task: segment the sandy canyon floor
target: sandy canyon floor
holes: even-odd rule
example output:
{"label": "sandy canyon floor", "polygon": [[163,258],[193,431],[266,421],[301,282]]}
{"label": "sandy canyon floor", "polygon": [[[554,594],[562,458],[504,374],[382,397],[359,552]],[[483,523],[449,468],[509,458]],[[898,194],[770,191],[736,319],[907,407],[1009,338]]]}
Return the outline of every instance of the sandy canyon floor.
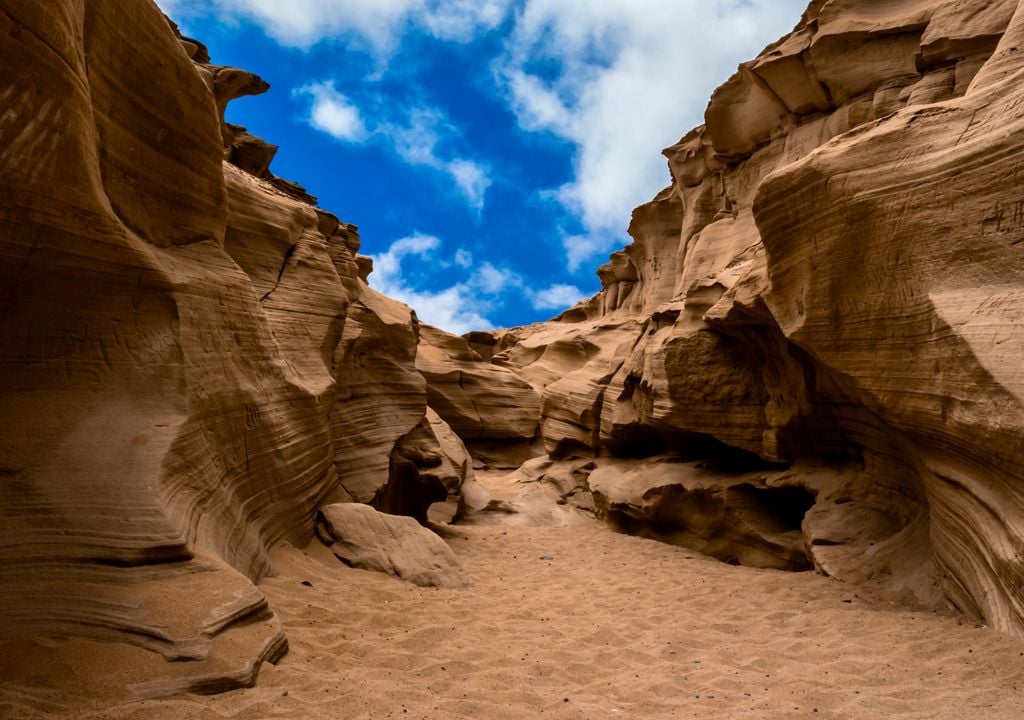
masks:
{"label": "sandy canyon floor", "polygon": [[380,574],[346,568],[333,559],[286,548],[279,559],[286,571],[265,583],[266,592],[286,626],[292,649],[277,667],[266,666],[256,688],[219,695],[73,709],[56,698],[8,691],[0,715],[13,718],[44,710],[63,717],[164,720],[231,718],[476,718],[518,720],[522,718],[804,718],[995,719],[1024,717],[1024,642],[941,615],[901,610],[853,595],[848,587],[811,573],[794,574],[728,566],[681,549],[587,525],[568,528],[455,527],[449,541],[475,581],[467,590],[423,589]]}

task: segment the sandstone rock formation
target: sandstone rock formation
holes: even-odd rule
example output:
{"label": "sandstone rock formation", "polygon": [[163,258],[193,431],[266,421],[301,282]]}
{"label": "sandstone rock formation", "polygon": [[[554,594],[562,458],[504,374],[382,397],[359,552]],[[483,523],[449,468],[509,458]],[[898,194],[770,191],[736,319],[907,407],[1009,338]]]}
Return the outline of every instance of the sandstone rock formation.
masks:
{"label": "sandstone rock formation", "polygon": [[[1024,542],[1024,393],[1021,289],[1024,231],[1019,204],[1020,112],[1024,6],[1013,0],[911,0],[874,4],[850,0],[814,0],[794,31],[746,64],[713,95],[703,124],[666,151],[673,184],[633,214],[631,244],[598,271],[604,290],[546,325],[467,337],[477,351],[527,378],[542,394],[541,436],[553,457],[670,455],[732,469],[699,472],[703,497],[695,497],[692,473],[657,462],[658,471],[599,458],[591,486],[601,512],[624,515],[634,531],[663,535],[725,558],[775,566],[800,563],[794,526],[803,528],[803,553],[823,573],[887,586],[890,593],[931,605],[942,598],[1004,630],[1024,630],[1023,571],[1019,550]],[[816,497],[794,496],[785,541],[754,526],[749,515],[780,473]],[[736,472],[760,473],[763,480],[752,484]]]}
{"label": "sandstone rock formation", "polygon": [[472,525],[503,525],[539,527],[580,525],[593,522],[596,515],[594,501],[587,480],[596,465],[591,459],[553,460],[542,456],[527,461],[510,473],[498,469],[489,469],[482,472],[473,480],[464,484],[456,519],[457,523]]}
{"label": "sandstone rock formation", "polygon": [[482,357],[473,350],[465,339],[426,325],[421,325],[419,350],[416,355],[415,366],[427,382],[428,403],[464,441],[482,440],[529,441],[535,436],[540,416],[540,398],[532,386],[512,371],[484,362]]}
{"label": "sandstone rock formation", "polygon": [[399,440],[391,455],[387,485],[371,503],[390,512],[410,516],[425,524],[428,522],[428,510],[436,503],[444,503],[451,499],[456,503],[465,482],[473,478],[472,461],[464,445],[449,425],[428,407],[425,416],[416,428]]}
{"label": "sandstone rock formation", "polygon": [[[926,606],[947,600],[1003,630],[1023,631],[1024,461],[1024,215],[1018,191],[1022,137],[1024,4],[1015,0],[814,0],[793,32],[747,63],[712,96],[704,124],[666,151],[673,184],[633,214],[631,244],[598,270],[604,290],[547,324],[457,338],[420,324],[412,310],[369,289],[357,229],[318,207],[307,190],[270,172],[275,147],[223,119],[231,98],[267,89],[252,73],[214,65],[202,44],[179,36],[149,0],[57,0],[40,4],[0,0],[0,67],[19,69],[0,77],[0,254],[0,368],[0,647],[30,667],[45,667],[48,648],[33,636],[72,638],[78,664],[99,674],[112,661],[125,670],[118,678],[140,695],[217,691],[253,682],[260,664],[285,652],[285,634],[256,583],[274,572],[270,549],[283,542],[302,548],[319,532],[333,545],[343,537],[338,513],[380,520],[371,508],[425,520],[430,505],[463,496],[461,514],[470,521],[566,524],[599,515],[626,530],[694,547],[727,561],[790,569],[809,567]],[[499,497],[475,485],[466,442],[486,463],[519,465]]]}
{"label": "sandstone rock formation", "polygon": [[356,500],[423,518],[430,503],[456,493],[470,466],[460,443],[426,408],[426,383],[415,367],[419,326],[409,309],[367,289],[355,228],[312,206],[300,188],[269,175],[272,147],[223,123],[224,106],[235,96],[265,90],[266,83],[244,71],[214,66],[202,45],[179,37],[152,2],[62,1],[42,3],[0,2],[0,67],[19,69],[0,78],[0,174],[5,188],[0,207],[1,368],[0,436],[0,644],[40,667],[51,650],[28,639],[40,634],[77,638],[76,656],[87,671],[125,665],[124,682],[143,694],[220,690],[253,682],[260,663],[282,655],[285,635],[255,582],[274,571],[267,551],[282,541],[302,547],[313,538],[318,509],[332,502]]}
{"label": "sandstone rock formation", "polygon": [[422,586],[452,588],[464,587],[471,583],[447,544],[440,537],[423,527],[412,518],[381,513],[363,503],[330,504],[322,509],[317,528],[318,535],[337,557],[350,566],[394,575],[402,579]]}
{"label": "sandstone rock formation", "polygon": [[624,531],[695,549],[729,563],[796,571],[810,569],[811,561],[805,548],[802,527],[807,510],[815,504],[815,496],[800,481],[792,485],[792,474],[780,471],[769,473],[749,472],[726,476],[700,462],[685,463],[673,458],[652,458],[641,461],[616,459],[603,461],[587,478],[588,485],[601,514]]}

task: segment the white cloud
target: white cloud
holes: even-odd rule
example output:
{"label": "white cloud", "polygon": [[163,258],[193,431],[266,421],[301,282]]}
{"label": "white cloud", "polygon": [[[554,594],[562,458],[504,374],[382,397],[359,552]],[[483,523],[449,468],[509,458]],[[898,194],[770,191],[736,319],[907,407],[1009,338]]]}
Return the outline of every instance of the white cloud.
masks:
{"label": "white cloud", "polygon": [[365,42],[378,54],[390,53],[402,32],[411,27],[418,28],[442,40],[465,41],[472,39],[477,32],[492,28],[504,21],[512,0],[158,0],[164,9],[179,14],[197,14],[214,9],[227,19],[255,21],[273,38],[284,45],[307,48],[324,39],[342,37]]}
{"label": "white cloud", "polygon": [[182,11],[188,0],[157,0],[157,3],[163,12],[170,16],[178,13]]}
{"label": "white cloud", "polygon": [[620,236],[613,231],[603,228],[593,228],[589,234],[583,235],[570,235],[562,238],[562,244],[566,254],[568,267],[571,272],[576,272],[585,262],[606,251],[613,246]]}
{"label": "white cloud", "polygon": [[381,290],[384,294],[405,303],[415,310],[419,320],[457,335],[461,335],[474,330],[489,330],[495,327],[493,323],[483,315],[472,309],[473,305],[472,299],[463,285],[455,285],[439,291],[418,291],[406,288]]}
{"label": "white cloud", "polygon": [[[483,210],[487,191],[492,183],[488,169],[485,165],[458,155],[453,149],[462,135],[437,108],[417,107],[407,111],[403,117],[386,121],[370,119],[368,128],[366,114],[345,95],[338,91],[333,81],[321,81],[295,90],[296,95],[310,97],[310,105],[306,119],[311,126],[345,142],[363,142],[375,139],[387,143],[401,159],[410,165],[426,167],[444,174],[451,182],[454,190],[463,197],[469,206],[478,212]],[[383,113],[394,114],[379,97],[374,104],[384,108]]]}
{"label": "white cloud", "polygon": [[[521,275],[510,269],[487,262],[474,266],[471,255],[463,248],[457,249],[451,262],[438,257],[442,242],[436,236],[415,234],[395,241],[385,252],[372,256],[375,268],[369,277],[370,285],[379,291],[412,307],[422,321],[457,334],[494,328],[494,324],[486,315],[499,309],[512,293],[525,298],[535,310],[562,310],[572,306],[585,296],[577,287],[565,284],[554,284],[542,290],[532,290]],[[416,259],[421,265],[456,266],[468,271],[464,278],[447,287],[436,289],[417,287],[417,282],[402,269],[405,259]]]}
{"label": "white cloud", "polygon": [[483,166],[472,161],[461,158],[457,158],[444,164],[443,168],[452,178],[463,195],[472,207],[478,210],[482,210],[485,200],[485,195],[492,182],[487,172]]}
{"label": "white cloud", "polygon": [[441,242],[437,237],[423,234],[416,234],[394,241],[385,253],[372,256],[374,261],[374,271],[373,276],[380,284],[402,284],[401,269],[402,260],[409,256],[415,256],[428,260],[430,253],[440,247]]}
{"label": "white cloud", "polygon": [[415,289],[403,274],[402,263],[407,258],[415,258],[427,262],[437,262],[436,253],[442,242],[436,237],[419,233],[396,241],[383,253],[373,256],[374,269],[369,278],[370,285],[384,294],[407,304],[417,312],[417,316],[423,321],[454,333],[461,334],[474,329],[491,329],[494,325],[478,311],[479,305],[473,302],[473,291],[464,283],[458,283],[450,287],[437,290]]}
{"label": "white cloud", "polygon": [[[522,287],[522,278],[514,272],[486,262],[477,267],[463,280],[441,289],[425,289],[416,287],[403,271],[403,261],[408,258],[416,258],[423,262],[442,264],[437,255],[442,242],[436,237],[419,233],[396,241],[383,253],[373,256],[374,270],[369,279],[370,285],[379,291],[412,307],[422,321],[460,335],[471,330],[493,329],[495,325],[484,315],[499,307],[501,296],[513,288]],[[455,254],[455,264],[467,270],[471,267],[472,259],[466,251],[460,249]]]}
{"label": "white cloud", "polygon": [[505,69],[505,80],[510,90],[509,99],[521,127],[530,131],[550,131],[565,136],[572,134],[572,117],[568,108],[556,92],[545,84],[541,79],[513,66]]}
{"label": "white cloud", "polygon": [[536,291],[528,291],[527,295],[534,309],[541,310],[560,310],[567,309],[586,297],[585,293],[575,286],[564,284],[554,284],[544,290]]}
{"label": "white cloud", "polygon": [[654,195],[669,179],[660,150],[703,121],[703,111],[711,91],[734,71],[738,62],[752,57],[767,43],[793,28],[807,0],[603,0],[599,2],[553,0],[525,0],[503,59],[495,69],[521,127],[527,131],[552,133],[576,144],[575,179],[559,190],[560,203],[583,224],[585,235],[566,238],[565,246],[572,269],[623,241],[631,209]]}
{"label": "white cloud", "polygon": [[380,131],[389,137],[396,151],[402,159],[409,163],[438,167],[443,166],[443,162],[437,157],[436,151],[440,141],[440,132],[447,127],[443,115],[438,109],[418,107],[410,110],[404,122],[382,125]]}
{"label": "white cloud", "polygon": [[521,287],[523,283],[522,277],[513,271],[506,268],[499,268],[488,262],[484,262],[474,272],[467,283],[470,287],[488,295],[498,295],[512,288]]}
{"label": "white cloud", "polygon": [[327,81],[308,85],[297,90],[297,94],[311,96],[312,103],[309,113],[309,123],[315,128],[329,134],[337,139],[352,142],[364,141],[368,134],[359,109],[344,95],[337,91],[333,82]]}
{"label": "white cloud", "polygon": [[408,164],[428,167],[446,174],[469,205],[478,211],[482,210],[485,200],[485,194],[491,183],[487,168],[479,163],[456,155],[448,148],[459,136],[458,130],[451,125],[438,109],[421,107],[412,109],[402,123],[381,123],[376,132],[389,139],[396,153]]}
{"label": "white cloud", "polygon": [[465,42],[473,39],[477,32],[491,29],[502,23],[508,14],[512,4],[511,0],[438,0],[430,4],[426,11],[417,15],[416,20],[426,28],[435,38]]}

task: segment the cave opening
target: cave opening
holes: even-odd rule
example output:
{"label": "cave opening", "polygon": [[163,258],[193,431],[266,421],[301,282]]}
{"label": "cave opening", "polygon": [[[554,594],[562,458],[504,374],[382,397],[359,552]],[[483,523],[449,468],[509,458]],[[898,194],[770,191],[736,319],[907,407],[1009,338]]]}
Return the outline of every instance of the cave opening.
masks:
{"label": "cave opening", "polygon": [[791,485],[776,487],[759,487],[746,482],[729,489],[730,501],[747,514],[752,521],[769,531],[779,533],[801,531],[804,518],[816,501],[816,495],[803,486]]}
{"label": "cave opening", "polygon": [[643,425],[631,425],[617,428],[613,436],[605,441],[605,448],[613,457],[627,459],[640,459],[663,455],[673,456],[684,462],[700,461],[707,467],[719,472],[730,474],[787,469],[787,464],[766,460],[755,453],[729,445],[708,434],[670,429],[656,429]]}
{"label": "cave opening", "polygon": [[649,505],[642,514],[627,506],[614,506],[606,509],[605,518],[619,531],[698,551],[729,564],[797,572],[813,570],[814,564],[808,553],[802,530],[803,518],[816,502],[816,494],[801,485],[767,486],[750,482],[741,482],[722,488],[696,487],[688,489],[675,484],[647,491],[643,500]]}

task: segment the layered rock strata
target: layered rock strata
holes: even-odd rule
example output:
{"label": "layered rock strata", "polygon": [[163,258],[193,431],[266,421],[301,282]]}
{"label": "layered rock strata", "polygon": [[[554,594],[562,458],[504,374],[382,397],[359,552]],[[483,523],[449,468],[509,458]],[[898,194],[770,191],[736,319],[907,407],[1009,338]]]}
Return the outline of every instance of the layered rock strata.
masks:
{"label": "layered rock strata", "polygon": [[422,324],[420,331],[420,344],[416,359],[416,368],[426,380],[429,405],[442,417],[463,440],[531,441],[536,433],[540,417],[540,396],[530,384],[510,370],[486,363],[465,339]]}
{"label": "layered rock strata", "polygon": [[5,192],[0,207],[0,293],[5,311],[0,319],[0,607],[0,643],[25,660],[24,667],[43,666],[53,647],[31,639],[39,635],[75,637],[86,674],[117,664],[136,693],[211,692],[253,682],[260,663],[283,654],[287,638],[255,582],[274,571],[268,550],[283,541],[301,547],[313,539],[318,510],[326,504],[354,500],[423,518],[430,503],[456,492],[471,469],[463,446],[441,419],[427,413],[427,385],[415,366],[420,326],[409,308],[367,289],[356,228],[313,206],[301,188],[271,176],[272,147],[224,123],[224,108],[234,96],[265,91],[267,84],[249,72],[212,65],[203,45],[179,37],[150,0],[60,0],[46,3],[0,2],[0,67],[19,69],[0,78],[0,170]]}
{"label": "layered rock strata", "polygon": [[[876,580],[895,594],[932,605],[940,597],[1004,630],[1024,630],[1020,549],[1024,544],[1024,393],[1021,286],[1024,234],[1019,205],[1020,112],[1024,7],[1014,0],[910,0],[873,5],[853,0],[815,0],[793,32],[747,63],[713,95],[704,123],[666,151],[673,184],[633,214],[632,243],[598,271],[604,290],[546,325],[467,337],[475,349],[527,378],[542,395],[541,437],[553,457],[670,455],[736,466],[713,481],[702,471],[699,486],[717,500],[695,516],[692,472],[658,470],[661,479],[636,480],[629,471],[596,476],[598,506],[627,516],[634,530],[655,533],[673,515],[667,535],[704,550],[734,531],[751,504],[734,492],[736,468],[768,473],[745,493],[769,491],[771,473],[788,472],[788,486],[805,488],[816,501],[800,521],[805,556],[821,571],[852,580]],[[742,561],[749,536],[714,552]],[[721,516],[731,518],[708,536],[693,528]],[[821,469],[833,468],[834,480],[821,481]],[[663,487],[676,494],[667,511]]]}

